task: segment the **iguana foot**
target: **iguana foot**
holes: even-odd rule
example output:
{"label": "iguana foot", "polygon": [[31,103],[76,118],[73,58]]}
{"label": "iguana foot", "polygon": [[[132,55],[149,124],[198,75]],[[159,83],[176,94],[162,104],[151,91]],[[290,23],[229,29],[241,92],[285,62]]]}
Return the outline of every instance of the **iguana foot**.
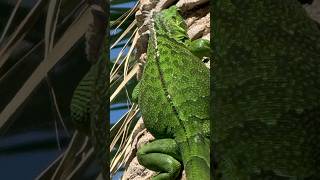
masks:
{"label": "iguana foot", "polygon": [[178,176],[180,172],[181,166],[181,162],[180,164],[181,159],[178,147],[174,139],[160,139],[149,143],[143,146],[138,150],[137,155],[138,160],[140,164],[147,168],[151,170],[161,172],[158,175],[153,177],[153,180],[175,180]]}

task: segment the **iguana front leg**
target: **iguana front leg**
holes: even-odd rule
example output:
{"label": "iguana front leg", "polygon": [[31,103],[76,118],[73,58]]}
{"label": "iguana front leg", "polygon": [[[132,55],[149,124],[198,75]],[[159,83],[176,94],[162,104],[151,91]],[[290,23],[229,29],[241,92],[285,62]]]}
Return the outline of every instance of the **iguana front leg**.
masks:
{"label": "iguana front leg", "polygon": [[190,51],[195,55],[201,59],[201,58],[206,57],[210,57],[212,52],[210,45],[210,41],[209,41],[205,39],[196,39],[198,40],[191,41],[188,43],[187,44]]}
{"label": "iguana front leg", "polygon": [[144,145],[138,150],[137,155],[138,160],[140,164],[149,169],[154,171],[161,172],[158,175],[153,177],[153,180],[175,180],[178,176],[180,172],[181,166],[181,156],[176,142],[172,139],[159,139]]}

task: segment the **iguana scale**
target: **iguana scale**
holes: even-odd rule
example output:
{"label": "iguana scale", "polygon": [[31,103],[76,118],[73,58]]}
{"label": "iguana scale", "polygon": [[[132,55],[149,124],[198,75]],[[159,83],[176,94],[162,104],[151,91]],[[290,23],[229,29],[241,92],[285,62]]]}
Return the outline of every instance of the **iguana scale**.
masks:
{"label": "iguana scale", "polygon": [[90,137],[93,144],[95,150],[95,154],[101,163],[102,170],[104,178],[105,179],[109,178],[108,165],[109,167],[108,144],[109,137],[108,134],[108,130],[109,116],[107,110],[109,105],[107,96],[108,84],[107,63],[105,58],[100,58],[96,63],[91,66],[89,70],[81,80],[75,90],[72,97],[70,106],[71,114],[71,119],[74,124],[81,134]]}
{"label": "iguana scale", "polygon": [[320,78],[320,32],[317,26],[308,16],[300,4],[295,0],[215,0],[213,4],[213,29],[216,67],[213,73],[211,83],[215,85],[212,94],[212,134],[214,145],[213,150],[217,159],[216,178],[226,180],[249,180],[272,179],[303,180],[320,178]]}
{"label": "iguana scale", "polygon": [[209,69],[202,63],[200,58],[196,56],[197,52],[205,52],[199,54],[208,54],[209,48],[209,42],[204,40],[198,40],[191,43],[187,35],[186,25],[176,6],[173,6],[168,9],[153,14],[150,31],[147,54],[147,61],[143,73],[142,78],[134,92],[134,96],[138,102],[146,128],[154,135],[157,140],[145,145],[139,149],[137,153],[138,161],[146,167],[152,170],[160,172],[157,176],[153,177],[154,180],[165,180],[176,179],[181,171],[179,169],[185,168],[187,180],[209,180],[210,172],[209,124]]}

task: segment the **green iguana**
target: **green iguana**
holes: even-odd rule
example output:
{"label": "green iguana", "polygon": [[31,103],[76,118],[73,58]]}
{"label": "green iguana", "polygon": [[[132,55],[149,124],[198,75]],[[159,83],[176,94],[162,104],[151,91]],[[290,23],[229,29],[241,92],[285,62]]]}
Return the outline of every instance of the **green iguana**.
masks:
{"label": "green iguana", "polygon": [[74,91],[70,106],[71,114],[71,119],[74,124],[81,134],[90,137],[95,150],[95,154],[97,158],[100,162],[104,179],[109,179],[109,174],[108,169],[109,165],[108,146],[109,146],[108,139],[109,141],[108,130],[109,116],[107,111],[109,103],[108,102],[108,97],[107,90],[108,86],[107,81],[108,83],[107,65],[106,58],[100,58],[96,63],[92,65],[90,69],[82,79]]}
{"label": "green iguana", "polygon": [[153,15],[153,21],[151,22],[149,39],[147,53],[147,60],[141,80],[138,85],[133,94],[133,99],[138,102],[146,128],[154,135],[157,140],[143,146],[138,150],[137,155],[139,163],[151,170],[161,172],[156,176],[152,178],[155,180],[171,180],[175,179],[179,176],[180,170],[184,167],[186,174],[188,180],[210,180],[209,109],[209,70],[197,55],[202,56],[210,53],[209,41],[203,40],[190,41],[187,35],[187,26],[175,5],[167,9]]}
{"label": "green iguana", "polygon": [[75,90],[72,97],[70,107],[71,115],[71,119],[82,137],[88,136],[90,139],[94,148],[94,152],[96,159],[100,162],[100,166],[103,179],[109,179],[109,164],[110,160],[109,153],[109,98],[108,90],[109,88],[109,74],[108,70],[109,66],[108,59],[109,51],[106,47],[109,40],[109,28],[106,23],[108,19],[105,13],[105,9],[109,9],[106,1],[88,1],[93,18],[86,33],[86,56],[88,61],[92,64],[89,70],[81,80]]}
{"label": "green iguana", "polygon": [[296,0],[214,0],[213,4],[213,40],[216,67],[213,72],[211,83],[215,85],[212,94],[212,132],[217,168],[215,172],[216,179],[231,180],[289,179],[294,180],[320,179],[320,58],[320,31],[314,22],[309,18],[304,10]]}

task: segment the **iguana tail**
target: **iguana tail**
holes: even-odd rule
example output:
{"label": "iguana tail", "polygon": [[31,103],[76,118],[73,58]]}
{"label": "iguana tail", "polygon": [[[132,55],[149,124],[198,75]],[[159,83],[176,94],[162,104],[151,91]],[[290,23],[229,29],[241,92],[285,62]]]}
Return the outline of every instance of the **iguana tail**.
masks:
{"label": "iguana tail", "polygon": [[203,137],[198,135],[195,137],[187,140],[186,142],[182,143],[177,143],[181,145],[180,146],[183,161],[187,179],[190,180],[210,180],[210,143],[209,138]]}
{"label": "iguana tail", "polygon": [[71,112],[71,120],[80,131],[88,135],[90,135],[91,131],[90,126],[90,114],[92,110],[91,109],[91,99],[92,99],[95,82],[95,73],[96,69],[93,65],[85,76],[82,79],[79,83],[73,94],[73,96],[71,100],[70,108]]}
{"label": "iguana tail", "polygon": [[90,137],[94,146],[96,157],[101,161],[102,167],[102,171],[105,179],[107,179],[108,169],[109,165],[108,148],[108,126],[109,122],[107,118],[109,116],[106,110],[109,105],[107,97],[108,96],[107,71],[107,63],[104,58],[100,58],[97,63],[93,64],[90,69],[80,82],[75,90],[72,98],[70,107],[71,111],[71,118],[73,122],[79,131],[84,134]]}

